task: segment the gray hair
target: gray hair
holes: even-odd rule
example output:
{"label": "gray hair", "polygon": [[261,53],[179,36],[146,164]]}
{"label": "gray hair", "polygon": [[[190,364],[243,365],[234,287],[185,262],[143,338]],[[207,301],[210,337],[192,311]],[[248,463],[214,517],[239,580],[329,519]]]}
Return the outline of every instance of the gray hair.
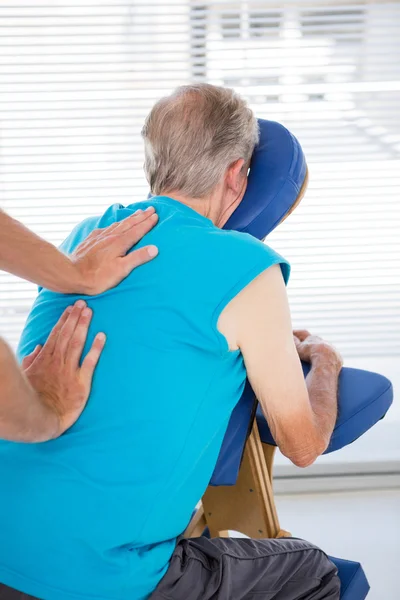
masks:
{"label": "gray hair", "polygon": [[156,103],[147,117],[142,132],[145,145],[145,161],[144,168],[152,193],[157,195],[175,190],[189,197],[200,198],[207,196],[216,186],[229,166],[235,161],[242,158],[247,165],[259,138],[258,123],[253,113],[244,100],[231,89],[201,83],[178,87],[170,96],[162,98]]}

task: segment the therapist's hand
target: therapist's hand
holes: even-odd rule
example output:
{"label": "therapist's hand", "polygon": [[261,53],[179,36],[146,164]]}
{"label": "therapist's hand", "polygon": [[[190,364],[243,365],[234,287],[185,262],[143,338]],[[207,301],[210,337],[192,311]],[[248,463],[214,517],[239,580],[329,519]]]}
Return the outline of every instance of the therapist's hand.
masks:
{"label": "therapist's hand", "polygon": [[83,300],[79,300],[75,305],[66,309],[59,321],[55,326],[43,347],[37,346],[33,352],[22,361],[22,368],[28,380],[46,411],[50,411],[54,417],[55,428],[53,438],[57,437],[73,425],[83,411],[89,396],[93,374],[105,343],[105,337],[104,333],[97,334],[90,349],[80,367],[80,361],[87,335],[92,313]]}
{"label": "therapist's hand", "polygon": [[131,216],[104,229],[96,229],[81,243],[70,257],[77,275],[77,283],[73,292],[90,295],[99,294],[115,286],[128,275],[135,268],[153,259],[158,253],[157,247],[152,245],[145,246],[128,254],[125,254],[152,229],[159,219],[153,206],[144,211],[140,210]]}

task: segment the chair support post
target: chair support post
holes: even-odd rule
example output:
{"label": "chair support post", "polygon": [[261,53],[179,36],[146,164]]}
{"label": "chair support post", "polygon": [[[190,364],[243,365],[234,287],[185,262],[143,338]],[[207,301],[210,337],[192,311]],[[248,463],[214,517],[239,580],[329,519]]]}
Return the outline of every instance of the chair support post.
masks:
{"label": "chair support post", "polygon": [[254,422],[252,431],[247,442],[237,482],[234,486],[228,486],[208,487],[203,497],[204,515],[212,537],[218,537],[222,531],[235,530],[255,539],[279,537],[285,532],[281,532],[273,495],[272,484],[272,462],[275,449],[269,450],[266,457],[260,438],[256,422]]}

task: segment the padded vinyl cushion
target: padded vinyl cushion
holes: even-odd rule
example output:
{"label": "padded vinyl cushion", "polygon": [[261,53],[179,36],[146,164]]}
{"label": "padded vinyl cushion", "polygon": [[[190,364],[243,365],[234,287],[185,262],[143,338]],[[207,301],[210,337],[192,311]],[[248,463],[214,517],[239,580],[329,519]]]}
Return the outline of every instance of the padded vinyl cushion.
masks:
{"label": "padded vinyl cushion", "polygon": [[360,563],[332,557],[329,556],[330,560],[338,567],[338,573],[341,583],[341,589],[340,600],[365,600],[370,589],[368,581]]}
{"label": "padded vinyl cushion", "polygon": [[[393,401],[393,388],[391,382],[383,376],[369,371],[350,368],[343,368],[339,378],[338,411],[338,419],[328,448],[325,453],[333,452],[351,443],[361,436],[380,420],[384,417]],[[259,428],[261,439],[264,443],[275,444],[267,423],[259,407],[257,413],[257,423]],[[311,366],[303,362],[303,371],[306,376]]]}
{"label": "padded vinyl cushion", "polygon": [[263,239],[267,235],[276,227],[295,202],[306,177],[306,163],[304,154],[298,141],[285,127],[276,122],[259,119],[260,141],[253,153],[246,192],[242,201],[225,225],[223,229],[232,229],[250,234],[259,239]]}
{"label": "padded vinyl cushion", "polygon": [[[391,382],[383,376],[372,372],[344,367],[341,372],[339,379],[338,408],[338,419],[328,448],[325,453],[333,452],[353,442],[384,417],[393,401],[393,388]],[[210,484],[215,486],[220,485],[234,485],[237,479],[247,435],[255,407],[257,407],[257,422],[261,439],[265,443],[276,445],[264,416],[261,411],[249,382],[247,382],[243,395],[232,413]],[[303,363],[303,371],[306,376],[310,368],[309,364]]]}
{"label": "padded vinyl cushion", "polygon": [[245,444],[253,422],[258,403],[251,387],[247,379],[245,388],[241,398],[232,413],[219,455],[217,463],[210,481],[210,485],[214,486],[223,485],[234,485],[237,479],[244,449]]}

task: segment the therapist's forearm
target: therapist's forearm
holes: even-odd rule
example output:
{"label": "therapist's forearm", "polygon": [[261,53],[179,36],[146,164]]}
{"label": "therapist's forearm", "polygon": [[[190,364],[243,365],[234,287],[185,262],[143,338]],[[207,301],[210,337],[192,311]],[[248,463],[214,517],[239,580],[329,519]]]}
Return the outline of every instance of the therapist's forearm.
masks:
{"label": "therapist's forearm", "polygon": [[0,338],[0,438],[8,440],[33,442],[51,438],[55,436],[59,426],[59,420],[56,413],[43,403],[21,370],[9,346]]}
{"label": "therapist's forearm", "polygon": [[54,246],[41,238],[4,212],[0,210],[0,269],[14,274],[22,278],[57,292],[66,293],[72,293],[83,287],[80,274],[71,260]]}

